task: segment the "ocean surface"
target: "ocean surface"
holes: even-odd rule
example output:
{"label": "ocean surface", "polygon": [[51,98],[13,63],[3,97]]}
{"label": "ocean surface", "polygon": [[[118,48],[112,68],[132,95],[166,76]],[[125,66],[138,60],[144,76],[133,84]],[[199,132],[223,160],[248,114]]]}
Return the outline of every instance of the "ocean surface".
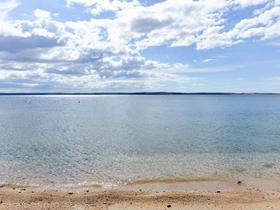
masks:
{"label": "ocean surface", "polygon": [[238,177],[259,177],[280,178],[280,96],[266,95],[202,95],[149,95],[135,96],[0,96],[0,183],[40,184],[89,184],[93,183],[116,184],[122,184],[132,180],[162,178],[220,176],[233,178]]}

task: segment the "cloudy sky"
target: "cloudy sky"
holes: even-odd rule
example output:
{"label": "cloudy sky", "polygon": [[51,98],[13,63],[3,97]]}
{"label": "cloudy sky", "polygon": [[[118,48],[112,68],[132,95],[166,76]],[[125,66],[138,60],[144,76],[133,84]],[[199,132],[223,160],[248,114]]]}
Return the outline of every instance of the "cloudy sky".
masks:
{"label": "cloudy sky", "polygon": [[211,92],[216,91],[229,92],[280,92],[280,0],[50,0],[46,1],[30,0],[0,0],[0,92],[53,92],[57,91],[72,92],[127,91],[154,91]]}

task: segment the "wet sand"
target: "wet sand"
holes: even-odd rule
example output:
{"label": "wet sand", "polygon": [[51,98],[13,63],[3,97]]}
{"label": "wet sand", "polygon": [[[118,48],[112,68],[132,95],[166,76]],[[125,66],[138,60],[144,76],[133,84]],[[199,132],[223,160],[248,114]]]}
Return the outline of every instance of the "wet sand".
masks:
{"label": "wet sand", "polygon": [[8,184],[0,186],[0,209],[58,209],[85,209],[108,210],[136,210],[140,209],[153,210],[162,210],[166,209],[183,210],[205,210],[220,210],[224,209],[231,210],[263,210],[270,209],[280,210],[280,185],[278,180],[260,180],[256,179],[244,180],[240,182],[227,181],[215,179],[185,179],[169,180],[159,179],[157,180],[139,180],[128,185],[106,189],[99,186],[76,186],[61,188],[53,188],[38,186],[19,186]]}

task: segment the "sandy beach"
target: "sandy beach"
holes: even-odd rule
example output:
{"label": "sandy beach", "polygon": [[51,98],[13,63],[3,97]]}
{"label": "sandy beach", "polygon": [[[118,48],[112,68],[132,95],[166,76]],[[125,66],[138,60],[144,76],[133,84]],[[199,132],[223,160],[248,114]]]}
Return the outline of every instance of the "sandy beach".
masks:
{"label": "sandy beach", "polygon": [[136,210],[140,209],[155,210],[173,209],[176,210],[189,209],[193,210],[204,209],[214,210],[218,209],[241,210],[251,210],[280,209],[280,184],[276,181],[266,180],[245,180],[238,182],[209,179],[187,179],[169,180],[160,179],[156,180],[142,180],[123,186],[106,189],[100,186],[76,186],[60,188],[51,188],[39,186],[19,186],[8,184],[1,186],[0,193],[0,209],[66,209],[85,209],[108,210]]}

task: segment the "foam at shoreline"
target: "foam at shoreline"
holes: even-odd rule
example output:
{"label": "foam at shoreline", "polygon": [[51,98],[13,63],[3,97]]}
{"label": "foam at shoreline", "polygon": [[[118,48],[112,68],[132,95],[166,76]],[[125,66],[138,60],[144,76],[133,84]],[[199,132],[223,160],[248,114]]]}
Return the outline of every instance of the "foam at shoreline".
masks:
{"label": "foam at shoreline", "polygon": [[210,177],[189,177],[167,178],[161,177],[153,179],[146,179],[132,180],[126,183],[112,184],[114,183],[102,183],[92,182],[90,183],[86,182],[75,184],[39,184],[30,184],[8,183],[0,183],[0,190],[22,190],[22,189],[40,192],[66,192],[70,191],[81,192],[88,190],[94,192],[101,192],[109,190],[134,191],[138,191],[141,190],[149,192],[157,192],[161,191],[164,192],[168,191],[173,192],[209,192],[224,191],[247,190],[255,190],[266,193],[280,193],[280,184],[279,179],[250,178],[238,179],[231,179],[224,177],[212,176]]}

